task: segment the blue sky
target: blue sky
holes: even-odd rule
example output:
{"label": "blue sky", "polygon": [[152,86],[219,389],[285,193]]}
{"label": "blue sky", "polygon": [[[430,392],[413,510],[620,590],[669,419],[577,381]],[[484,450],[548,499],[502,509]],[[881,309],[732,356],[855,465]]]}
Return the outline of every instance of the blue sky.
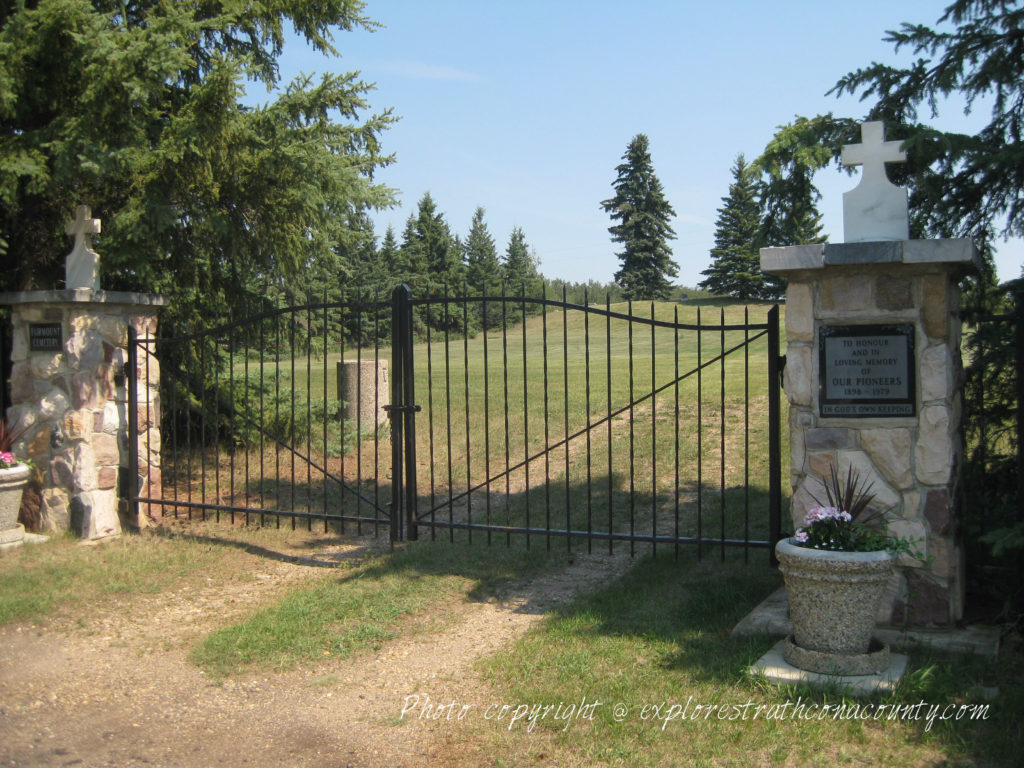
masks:
{"label": "blue sky", "polygon": [[[856,4],[813,0],[708,2],[541,0],[367,0],[367,15],[386,26],[378,31],[340,33],[335,40],[342,59],[327,59],[310,52],[300,41],[289,44],[281,63],[285,82],[296,74],[359,70],[377,89],[370,97],[375,112],[391,106],[402,119],[382,137],[385,149],[396,154],[396,162],[377,178],[400,191],[399,206],[374,216],[379,236],[390,223],[398,234],[428,189],[454,232],[465,237],[475,207],[484,206],[489,229],[502,252],[513,227],[521,226],[545,276],[575,280],[610,281],[619,264],[606,230],[611,222],[599,203],[613,194],[614,170],[634,134],[648,134],[655,170],[676,213],[673,250],[681,284],[695,286],[709,263],[716,216],[731,179],[730,169],[739,152],[752,161],[770,139],[777,125],[822,112],[861,117],[867,108],[853,99],[824,96],[841,75],[874,61],[898,62],[883,33],[904,21],[934,24],[948,0],[860,0]],[[825,228],[833,242],[842,241],[842,194],[857,181],[831,168],[817,176]],[[1024,260],[1024,244],[1000,242],[997,264],[1001,281],[1018,277]],[[951,105],[933,123],[950,129],[975,130],[985,123],[986,112],[967,117]]]}

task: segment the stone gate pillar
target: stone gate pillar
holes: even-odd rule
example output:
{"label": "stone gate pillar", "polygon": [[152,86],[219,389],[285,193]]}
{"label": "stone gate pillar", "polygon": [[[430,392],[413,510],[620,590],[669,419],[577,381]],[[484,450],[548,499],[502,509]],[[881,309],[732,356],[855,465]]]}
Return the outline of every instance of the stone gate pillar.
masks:
{"label": "stone gate pillar", "polygon": [[[8,422],[28,428],[16,447],[16,455],[31,457],[41,498],[40,525],[43,530],[72,530],[87,540],[119,535],[123,527],[140,528],[147,522],[131,515],[123,502],[130,487],[129,466],[127,376],[137,376],[139,403],[158,403],[159,372],[154,360],[134,371],[125,370],[130,327],[141,340],[155,336],[158,309],[166,303],[160,296],[99,290],[96,272],[98,257],[88,244],[87,236],[99,230],[99,221],[91,219],[87,208],[81,206],[68,231],[76,236],[76,248],[68,258],[67,289],[0,293],[0,303],[12,306],[12,335],[11,404],[7,411]],[[148,428],[159,430],[159,425],[147,409]],[[160,440],[158,430],[150,438]]]}
{"label": "stone gate pillar", "polygon": [[[963,455],[961,333],[959,279],[978,268],[978,253],[970,240],[909,240],[906,235],[906,193],[888,184],[882,164],[901,160],[891,142],[884,142],[880,124],[867,124],[863,131],[864,143],[846,149],[844,163],[871,165],[858,189],[844,197],[845,242],[761,249],[762,270],[788,279],[785,325],[787,344],[784,386],[789,403],[793,529],[800,526],[809,508],[824,498],[823,483],[834,465],[843,478],[850,467],[872,486],[878,506],[885,509],[890,534],[918,540],[928,562],[901,557],[899,583],[892,583],[880,622],[946,626],[962,617],[964,596],[963,555],[957,536],[957,499]],[[872,186],[887,190],[875,197]]]}

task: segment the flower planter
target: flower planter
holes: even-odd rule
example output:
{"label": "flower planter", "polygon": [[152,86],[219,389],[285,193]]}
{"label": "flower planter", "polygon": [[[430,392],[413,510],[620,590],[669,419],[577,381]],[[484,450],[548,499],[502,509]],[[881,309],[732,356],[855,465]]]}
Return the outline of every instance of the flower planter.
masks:
{"label": "flower planter", "polygon": [[18,516],[20,509],[23,490],[27,484],[30,476],[30,467],[26,464],[19,464],[12,467],[0,469],[0,531],[12,529],[18,526]]}
{"label": "flower planter", "polygon": [[822,550],[799,546],[790,539],[777,542],[776,553],[785,583],[794,633],[791,645],[796,647],[783,655],[794,666],[816,672],[846,674],[870,674],[888,667],[888,648],[876,643],[872,647],[872,635],[876,616],[888,582],[893,572],[895,556],[888,551],[864,552],[846,552]]}

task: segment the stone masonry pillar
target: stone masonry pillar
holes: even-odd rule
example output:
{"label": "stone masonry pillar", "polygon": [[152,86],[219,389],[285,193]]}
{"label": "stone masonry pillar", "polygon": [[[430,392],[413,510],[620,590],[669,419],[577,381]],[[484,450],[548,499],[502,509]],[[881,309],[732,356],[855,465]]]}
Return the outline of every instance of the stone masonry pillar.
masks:
{"label": "stone masonry pillar", "polygon": [[[87,540],[119,535],[124,527],[136,529],[146,526],[148,509],[133,511],[127,501],[132,486],[148,498],[159,498],[160,470],[147,455],[159,456],[159,367],[150,344],[133,370],[126,370],[130,328],[140,340],[155,338],[158,309],[166,303],[161,296],[100,290],[99,272],[100,256],[93,250],[91,238],[100,232],[100,220],[92,218],[90,208],[78,205],[74,218],[67,226],[67,234],[76,240],[65,261],[66,289],[0,293],[0,304],[12,305],[11,403],[6,414],[9,423],[27,428],[14,453],[32,459],[41,498],[40,527],[44,530],[72,530]],[[139,444],[150,449],[132,462],[128,423],[129,375],[137,382]],[[130,477],[132,464],[138,465],[138,476]]]}
{"label": "stone masonry pillar", "polygon": [[144,403],[158,404],[159,372],[154,359],[134,372],[125,370],[129,327],[142,339],[156,335],[156,311],[165,302],[159,296],[80,289],[0,294],[0,303],[11,305],[13,327],[10,422],[28,427],[15,452],[33,459],[41,494],[41,527],[45,530],[71,530],[87,540],[119,535],[124,527],[135,529],[145,526],[146,519],[127,519],[127,505],[119,505],[119,489],[127,489],[129,461],[127,375],[137,376],[141,420],[144,409],[150,441],[159,440],[158,425]]}
{"label": "stone masonry pillar", "polygon": [[[957,539],[957,494],[963,456],[961,387],[964,380],[960,355],[959,278],[974,267],[977,254],[970,240],[937,240],[800,246],[762,249],[762,269],[788,278],[785,327],[787,343],[784,385],[789,404],[793,528],[799,527],[809,508],[824,497],[822,482],[834,465],[843,478],[850,467],[871,485],[879,506],[886,509],[889,533],[919,540],[928,563],[901,556],[901,581],[892,586],[880,622],[947,626],[963,616],[963,554]],[[908,358],[884,350],[860,367],[856,352],[870,353],[880,345],[908,341]],[[851,343],[849,357],[830,348],[830,341]],[[907,377],[905,390],[882,383]]]}

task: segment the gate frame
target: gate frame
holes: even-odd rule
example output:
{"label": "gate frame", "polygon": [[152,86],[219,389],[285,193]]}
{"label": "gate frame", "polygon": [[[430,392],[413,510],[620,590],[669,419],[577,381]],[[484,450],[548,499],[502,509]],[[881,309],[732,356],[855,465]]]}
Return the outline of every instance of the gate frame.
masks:
{"label": "gate frame", "polygon": [[[415,540],[419,537],[416,448],[416,416],[423,408],[416,403],[415,384],[413,295],[409,285],[400,284],[392,292],[391,402],[381,406],[389,417],[392,443],[391,500],[388,510],[377,509],[388,515],[390,541]],[[729,328],[743,330],[754,328],[767,331],[768,379],[768,455],[769,477],[768,541],[710,539],[699,535],[693,542],[676,537],[675,543],[698,543],[698,551],[706,544],[724,547],[728,544],[749,547],[767,546],[770,564],[775,565],[774,545],[781,537],[782,484],[781,479],[781,373],[786,359],[779,354],[779,308],[777,304],[769,308],[765,325],[747,323]],[[128,394],[129,419],[130,475],[137,478],[139,464],[138,393],[133,377],[128,377],[130,390]],[[416,306],[474,301],[516,301],[517,297],[508,297],[504,294],[500,297],[428,297],[415,301]],[[175,501],[141,497],[138,483],[130,483],[126,497],[130,507],[137,510],[140,503],[154,503],[165,506],[175,506]],[[602,310],[596,313],[631,322],[638,321],[655,325],[670,324],[616,312]],[[131,333],[128,348],[128,366],[138,366],[139,346],[144,343]],[[565,302],[563,293],[563,300],[529,299],[546,307],[557,306],[591,312],[590,308]],[[609,532],[595,538],[624,539],[634,542],[651,540],[650,536]],[[594,533],[548,528],[536,533],[594,538]],[[309,312],[311,305],[280,308],[258,314],[260,318],[304,308]],[[322,519],[324,514],[290,512],[286,516]],[[189,508],[220,509],[220,505],[189,502]],[[697,326],[695,330],[721,330],[724,339],[726,325],[717,326]],[[252,509],[252,514],[280,515],[281,511]],[[321,308],[347,305],[346,301],[329,303],[325,301]],[[713,363],[714,359],[705,363],[699,362],[696,371]],[[674,384],[694,372],[679,376],[677,369]],[[651,397],[669,384],[639,398]],[[548,444],[538,456],[554,448]],[[589,423],[585,429],[588,433],[595,426]],[[218,327],[232,328],[237,322]],[[743,347],[754,341],[745,339]],[[566,444],[574,435],[563,439]],[[723,349],[722,364],[727,353]]]}

